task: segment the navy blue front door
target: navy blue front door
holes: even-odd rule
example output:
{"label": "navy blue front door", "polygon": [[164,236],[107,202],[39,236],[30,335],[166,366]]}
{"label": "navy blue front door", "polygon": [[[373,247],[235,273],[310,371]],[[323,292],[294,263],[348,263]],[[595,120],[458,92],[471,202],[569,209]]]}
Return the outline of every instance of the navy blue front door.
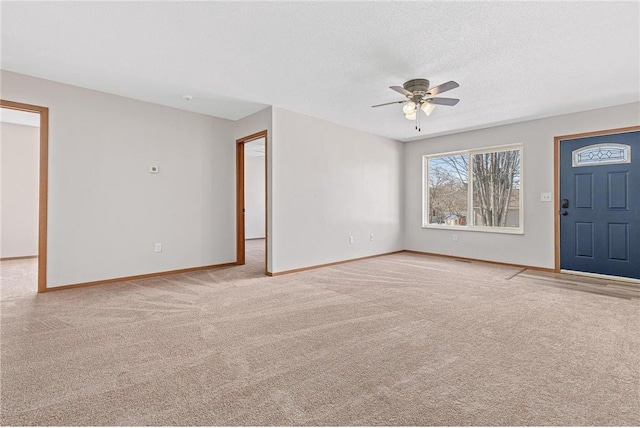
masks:
{"label": "navy blue front door", "polygon": [[560,256],[560,269],[611,275],[640,279],[640,130],[612,135],[603,135],[560,141]]}

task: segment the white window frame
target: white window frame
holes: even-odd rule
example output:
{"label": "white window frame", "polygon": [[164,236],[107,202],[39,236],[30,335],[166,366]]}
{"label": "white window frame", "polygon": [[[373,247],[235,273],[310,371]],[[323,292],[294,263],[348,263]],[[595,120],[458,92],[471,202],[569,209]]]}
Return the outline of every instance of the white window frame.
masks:
{"label": "white window frame", "polygon": [[[524,234],[524,152],[524,148],[522,143],[508,145],[496,146],[482,148],[430,154],[422,156],[422,197],[423,201],[422,206],[422,228],[427,229],[464,230],[482,232],[512,234]],[[519,227],[505,227],[466,225],[450,225],[429,223],[428,215],[429,211],[429,194],[428,190],[429,180],[429,162],[431,158],[436,158],[459,155],[467,155],[469,164],[467,181],[468,185],[467,206],[467,212],[468,224],[471,218],[473,210],[473,176],[471,159],[473,155],[494,152],[509,151],[520,150],[520,177],[519,200]]]}

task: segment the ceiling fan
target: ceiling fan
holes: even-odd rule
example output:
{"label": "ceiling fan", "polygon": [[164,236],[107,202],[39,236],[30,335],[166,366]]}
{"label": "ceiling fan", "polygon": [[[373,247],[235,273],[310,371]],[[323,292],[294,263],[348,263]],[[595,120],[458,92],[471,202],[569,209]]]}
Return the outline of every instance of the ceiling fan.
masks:
{"label": "ceiling fan", "polygon": [[430,81],[426,79],[413,79],[404,83],[402,87],[398,86],[390,86],[391,89],[405,96],[408,99],[371,106],[374,108],[387,105],[398,104],[404,104],[403,111],[405,118],[412,120],[416,120],[416,129],[420,132],[420,119],[419,110],[422,110],[427,116],[431,114],[435,108],[435,105],[455,106],[460,100],[453,98],[433,97],[436,95],[459,87],[458,83],[454,81],[449,81],[435,87],[429,88]]}

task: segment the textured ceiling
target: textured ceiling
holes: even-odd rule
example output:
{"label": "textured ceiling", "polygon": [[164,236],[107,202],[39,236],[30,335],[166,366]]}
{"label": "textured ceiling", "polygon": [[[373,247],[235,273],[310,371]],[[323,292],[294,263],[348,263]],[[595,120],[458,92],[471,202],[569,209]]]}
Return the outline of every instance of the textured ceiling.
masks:
{"label": "textured ceiling", "polygon": [[[1,2],[1,65],[3,69],[234,120],[273,105],[359,129],[405,141],[424,137],[640,101],[640,2],[186,2]],[[413,78],[427,78],[435,85],[454,79],[461,86],[443,95],[462,99],[456,107],[438,106],[433,114],[424,120],[420,135],[403,116],[399,104],[373,109],[369,106],[403,98],[388,88]],[[194,96],[190,103],[181,98],[184,93]]]}

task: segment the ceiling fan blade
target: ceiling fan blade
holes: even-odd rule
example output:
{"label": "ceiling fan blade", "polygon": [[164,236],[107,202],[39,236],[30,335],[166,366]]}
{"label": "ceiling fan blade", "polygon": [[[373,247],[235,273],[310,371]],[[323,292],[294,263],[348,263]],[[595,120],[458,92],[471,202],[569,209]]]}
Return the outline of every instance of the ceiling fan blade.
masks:
{"label": "ceiling fan blade", "polygon": [[456,88],[460,86],[459,85],[458,83],[454,81],[449,81],[442,84],[429,89],[427,92],[428,95],[436,95]]}
{"label": "ceiling fan blade", "polygon": [[451,98],[446,98],[439,97],[435,98],[428,98],[424,101],[434,104],[441,105],[452,106],[456,105],[460,100],[459,99]]}
{"label": "ceiling fan blade", "polygon": [[414,94],[400,86],[390,86],[390,90],[391,89],[395,91],[408,97],[412,97],[413,95]]}
{"label": "ceiling fan blade", "polygon": [[389,105],[393,104],[404,103],[408,102],[410,100],[400,100],[402,101],[397,101],[380,104],[372,106],[372,108]]}

